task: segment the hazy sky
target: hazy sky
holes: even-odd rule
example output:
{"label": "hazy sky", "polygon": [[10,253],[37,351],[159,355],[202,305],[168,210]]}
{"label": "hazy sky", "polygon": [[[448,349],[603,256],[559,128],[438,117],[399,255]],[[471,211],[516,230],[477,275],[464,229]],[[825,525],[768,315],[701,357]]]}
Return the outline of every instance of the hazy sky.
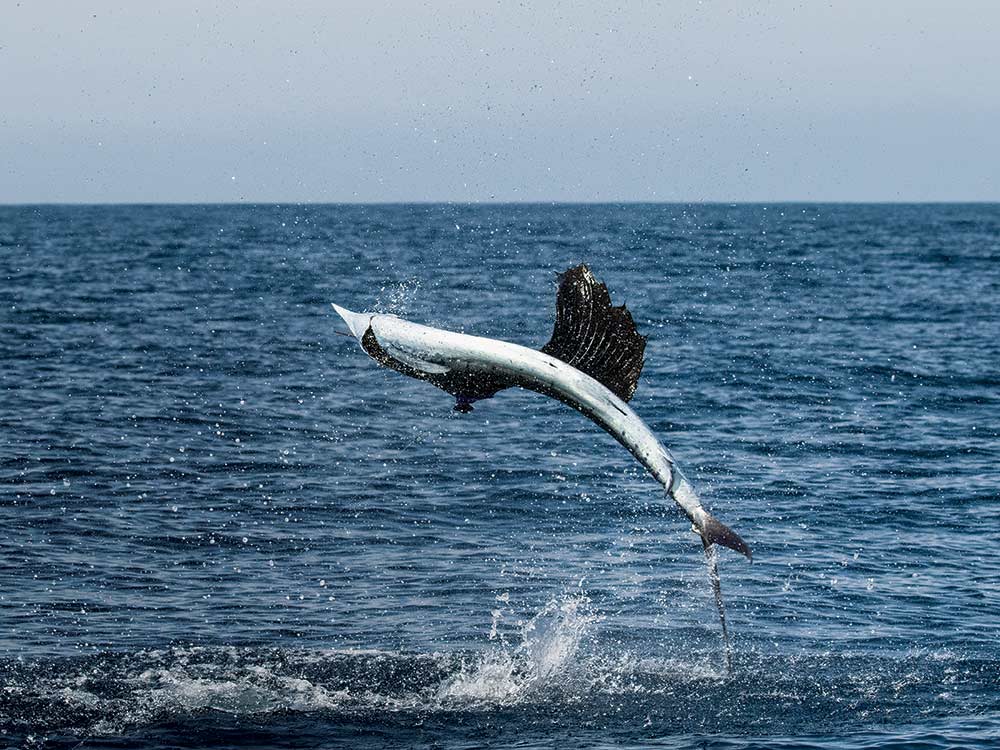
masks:
{"label": "hazy sky", "polygon": [[533,3],[529,2],[308,2],[228,3],[0,1],[0,202],[543,200],[1000,200],[1000,2],[988,1],[718,2]]}

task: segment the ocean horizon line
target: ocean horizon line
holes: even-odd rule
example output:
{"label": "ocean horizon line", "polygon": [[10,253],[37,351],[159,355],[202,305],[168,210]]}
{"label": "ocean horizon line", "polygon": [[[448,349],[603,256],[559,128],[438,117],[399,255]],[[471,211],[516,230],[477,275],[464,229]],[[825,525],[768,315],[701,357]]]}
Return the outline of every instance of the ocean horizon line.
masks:
{"label": "ocean horizon line", "polygon": [[981,206],[1000,205],[1000,199],[994,200],[792,200],[592,200],[413,200],[361,201],[269,201],[265,200],[229,201],[46,201],[0,202],[0,208],[65,207],[130,207],[261,206],[348,206],[352,207],[427,206],[657,206],[920,206],[953,206],[970,205]]}

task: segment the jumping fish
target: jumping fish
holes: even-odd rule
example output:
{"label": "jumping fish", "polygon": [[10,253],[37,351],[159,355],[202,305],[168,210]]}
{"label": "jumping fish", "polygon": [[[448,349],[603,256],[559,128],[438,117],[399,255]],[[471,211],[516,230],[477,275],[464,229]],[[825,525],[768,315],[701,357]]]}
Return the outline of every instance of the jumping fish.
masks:
{"label": "jumping fish", "polygon": [[474,402],[491,397],[503,389],[517,386],[549,396],[574,408],[609,433],[645,467],[683,511],[702,540],[726,646],[727,664],[732,663],[714,544],[725,546],[752,559],[751,550],[738,534],[709,514],[672,456],[628,403],[635,391],[644,362],[646,338],[639,334],[627,306],[613,306],[606,285],[598,281],[586,265],[579,265],[560,275],[554,331],[548,343],[540,351],[503,341],[437,329],[401,319],[394,315],[352,312],[337,305],[333,305],[365,352],[381,365],[434,385],[456,397],[455,411],[472,412]]}

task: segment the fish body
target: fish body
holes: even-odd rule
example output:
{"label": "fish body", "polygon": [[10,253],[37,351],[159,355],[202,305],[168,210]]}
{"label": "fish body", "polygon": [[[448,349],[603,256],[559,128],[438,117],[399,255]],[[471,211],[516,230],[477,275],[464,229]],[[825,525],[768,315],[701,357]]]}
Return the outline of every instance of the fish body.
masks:
{"label": "fish body", "polygon": [[[496,383],[502,381],[555,398],[577,410],[611,435],[631,453],[662,486],[699,531],[710,522],[711,517],[702,506],[695,490],[679,469],[673,456],[632,408],[602,383],[578,369],[544,352],[509,342],[439,329],[404,320],[392,315],[375,314],[367,316],[366,330],[361,334],[362,346],[379,363],[408,375],[433,382]],[[469,404],[476,400],[467,397],[459,402]]]}
{"label": "fish body", "polygon": [[615,438],[645,467],[690,520],[692,528],[702,539],[727,650],[727,663],[731,660],[714,544],[728,547],[752,559],[751,550],[738,534],[713,517],[703,506],[696,491],[678,467],[673,456],[627,402],[634,394],[644,361],[645,338],[640,335],[626,306],[612,307],[607,287],[598,281],[586,266],[577,266],[562,274],[557,298],[555,327],[549,342],[539,350],[509,342],[430,327],[385,314],[355,312],[333,305],[368,355],[382,365],[432,384],[456,397],[455,411],[470,412],[474,404],[512,386],[524,388],[556,399],[577,410]]}

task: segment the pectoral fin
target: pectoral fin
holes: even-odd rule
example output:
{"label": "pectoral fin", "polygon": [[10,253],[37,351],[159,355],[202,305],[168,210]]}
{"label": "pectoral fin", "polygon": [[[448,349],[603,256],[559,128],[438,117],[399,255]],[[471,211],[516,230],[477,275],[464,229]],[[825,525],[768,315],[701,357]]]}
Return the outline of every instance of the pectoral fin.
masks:
{"label": "pectoral fin", "polygon": [[383,348],[388,355],[394,359],[402,363],[413,370],[428,376],[442,375],[448,372],[450,368],[442,365],[424,360],[401,348],[388,344],[384,344]]}

